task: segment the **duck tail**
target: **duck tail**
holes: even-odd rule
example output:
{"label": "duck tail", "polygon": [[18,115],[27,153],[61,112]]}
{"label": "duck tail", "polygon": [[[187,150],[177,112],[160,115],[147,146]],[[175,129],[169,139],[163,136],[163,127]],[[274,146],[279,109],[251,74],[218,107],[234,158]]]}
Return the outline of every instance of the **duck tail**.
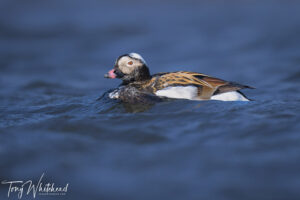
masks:
{"label": "duck tail", "polygon": [[238,91],[242,89],[255,89],[254,87],[246,85],[243,85],[238,83],[232,82],[228,82],[228,83],[217,88],[217,89],[214,93],[214,95],[220,94],[232,91]]}

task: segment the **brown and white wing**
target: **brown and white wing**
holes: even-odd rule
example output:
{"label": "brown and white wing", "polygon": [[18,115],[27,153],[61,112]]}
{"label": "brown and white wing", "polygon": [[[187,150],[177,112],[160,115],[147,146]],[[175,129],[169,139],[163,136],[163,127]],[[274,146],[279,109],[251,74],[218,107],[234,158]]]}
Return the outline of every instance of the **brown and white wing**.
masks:
{"label": "brown and white wing", "polygon": [[172,94],[176,93],[175,98],[180,97],[180,93],[183,95],[182,98],[193,99],[210,99],[214,95],[220,94],[232,91],[236,91],[245,88],[251,88],[251,87],[232,82],[225,81],[221,79],[215,78],[204,74],[192,72],[178,71],[180,72],[167,73],[160,75],[157,80],[156,86],[158,94],[162,94],[162,96],[166,96],[167,92],[172,93]]}

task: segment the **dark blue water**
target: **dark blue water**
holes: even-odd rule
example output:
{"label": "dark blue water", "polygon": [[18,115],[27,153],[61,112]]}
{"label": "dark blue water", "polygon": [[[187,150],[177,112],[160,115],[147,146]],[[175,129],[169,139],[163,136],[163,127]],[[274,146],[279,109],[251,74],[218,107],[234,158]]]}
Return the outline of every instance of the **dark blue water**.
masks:
{"label": "dark blue water", "polygon": [[[183,1],[115,1],[77,0],[26,1],[2,0],[0,7],[0,180],[37,180],[45,172],[45,180],[60,185],[70,183],[66,196],[37,196],[37,199],[229,199],[300,199],[300,193],[300,66],[300,1]],[[139,52],[146,60],[152,73],[183,70],[201,72],[227,80],[234,81],[253,86],[258,89],[244,91],[254,102],[186,101],[182,100],[159,103],[153,106],[124,104],[106,99],[95,101],[104,92],[119,85],[121,81],[104,79],[103,75],[112,67],[116,58],[120,55],[129,52]],[[0,199],[7,199],[8,185],[0,184]],[[15,193],[10,199],[18,198]],[[25,195],[24,199],[33,197]]]}

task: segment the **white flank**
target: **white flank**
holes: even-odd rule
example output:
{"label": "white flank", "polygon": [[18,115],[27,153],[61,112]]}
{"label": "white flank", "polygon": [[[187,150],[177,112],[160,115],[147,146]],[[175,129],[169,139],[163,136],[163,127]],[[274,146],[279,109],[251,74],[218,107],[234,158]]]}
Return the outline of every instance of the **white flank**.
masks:
{"label": "white flank", "polygon": [[239,93],[235,91],[231,91],[233,92],[228,92],[212,96],[211,99],[212,100],[229,101],[249,101],[249,100]]}
{"label": "white flank", "polygon": [[172,87],[168,87],[161,90],[158,90],[155,94],[158,96],[166,97],[170,98],[187,99],[193,100],[196,99],[197,95],[197,87],[193,86],[176,86]]}
{"label": "white flank", "polygon": [[146,64],[145,60],[143,58],[140,54],[136,53],[130,53],[129,56],[133,58],[141,60],[142,62]]}

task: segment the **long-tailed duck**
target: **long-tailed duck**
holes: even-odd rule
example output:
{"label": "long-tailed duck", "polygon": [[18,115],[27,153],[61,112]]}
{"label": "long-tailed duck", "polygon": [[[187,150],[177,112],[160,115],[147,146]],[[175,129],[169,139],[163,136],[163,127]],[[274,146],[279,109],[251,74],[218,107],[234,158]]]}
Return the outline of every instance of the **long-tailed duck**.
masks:
{"label": "long-tailed duck", "polygon": [[107,73],[104,77],[113,79],[118,78],[124,82],[116,89],[109,93],[109,97],[112,99],[118,99],[127,102],[142,102],[146,99],[157,100],[164,98],[186,99],[193,100],[210,100],[233,101],[250,101],[240,90],[246,88],[253,88],[249,86],[216,78],[200,73],[183,71],[162,73],[151,75],[145,61],[142,56],[136,53],[131,53],[119,56],[115,63],[114,68]]}

